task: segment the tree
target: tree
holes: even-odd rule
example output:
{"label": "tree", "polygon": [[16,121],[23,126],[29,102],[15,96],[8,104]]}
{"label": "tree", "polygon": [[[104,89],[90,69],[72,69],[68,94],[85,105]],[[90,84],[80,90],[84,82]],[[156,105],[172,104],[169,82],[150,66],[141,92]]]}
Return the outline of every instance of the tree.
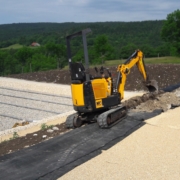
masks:
{"label": "tree", "polygon": [[[80,49],[73,57],[73,61],[76,62],[80,62],[84,63],[84,53],[83,49]],[[89,53],[88,52],[88,54],[89,54]]]}
{"label": "tree", "polygon": [[171,45],[172,49],[176,49],[176,50],[173,55],[180,55],[180,11],[179,9],[167,15],[167,18],[163,25],[162,29],[161,34],[162,39],[167,42]]}
{"label": "tree", "polygon": [[95,39],[95,43],[94,48],[97,55],[97,57],[100,61],[101,59],[102,64],[104,61],[105,60],[109,60],[115,57],[113,54],[114,51],[112,46],[109,44],[108,39],[106,35],[100,35]]}
{"label": "tree", "polygon": [[167,43],[166,43],[162,45],[157,48],[156,49],[156,54],[158,57],[169,56],[170,55],[170,51],[169,47]]}
{"label": "tree", "polygon": [[0,51],[0,76],[3,75],[4,75],[5,67],[5,58],[7,55],[4,51]]}
{"label": "tree", "polygon": [[39,71],[43,71],[53,69],[55,69],[57,64],[56,63],[56,59],[54,57],[50,56],[48,56],[48,57],[44,55],[39,53],[40,54],[34,54],[32,57],[31,66],[32,64],[32,71],[34,72]]}
{"label": "tree", "polygon": [[137,48],[138,47],[134,44],[132,43],[127,44],[129,45],[123,46],[120,50],[120,58],[123,58],[124,59],[129,57]]}
{"label": "tree", "polygon": [[54,57],[57,61],[57,68],[61,68],[63,67],[65,63],[66,51],[66,47],[64,45],[60,44],[48,43],[47,45],[46,43],[46,48],[48,55],[50,55]]}
{"label": "tree", "polygon": [[10,74],[15,74],[20,72],[18,68],[20,68],[18,65],[18,63],[16,59],[12,56],[9,54],[6,56],[5,63],[5,68],[4,73],[5,75]]}
{"label": "tree", "polygon": [[21,62],[21,63],[23,67],[26,63],[28,58],[29,58],[32,56],[32,52],[30,48],[24,47],[20,49],[19,49],[16,54],[17,59]]}
{"label": "tree", "polygon": [[148,57],[146,58],[150,57],[154,57],[159,55],[155,52],[155,49],[147,44],[145,44],[141,46],[140,51],[141,49],[144,55],[144,57]]}

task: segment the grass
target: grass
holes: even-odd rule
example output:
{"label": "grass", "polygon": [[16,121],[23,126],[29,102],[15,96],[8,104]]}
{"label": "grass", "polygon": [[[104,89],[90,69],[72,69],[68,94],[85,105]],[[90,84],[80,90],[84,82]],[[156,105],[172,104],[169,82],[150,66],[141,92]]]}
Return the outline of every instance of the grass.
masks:
{"label": "grass", "polygon": [[14,49],[18,49],[23,47],[24,46],[19,44],[15,44],[13,45],[12,45],[8,47],[4,48],[0,48],[3,50]]}
{"label": "grass", "polygon": [[41,125],[41,130],[44,130],[51,129],[55,126],[53,125],[49,125],[49,126],[44,123],[42,124]]}
{"label": "grass", "polygon": [[[24,46],[19,44],[16,44],[9,46],[5,48],[0,48],[2,50],[16,49],[19,49],[24,47]],[[32,49],[39,48],[37,47],[36,47],[26,46]]]}
{"label": "grass", "polygon": [[[160,57],[148,58],[144,58],[145,64],[180,64],[180,57],[166,56],[168,57]],[[123,59],[119,60],[111,60],[105,61],[105,63],[103,65],[104,67],[117,66],[124,63],[126,60],[127,59]],[[70,68],[67,66],[66,66],[62,69],[67,70]],[[95,67],[95,65],[90,65],[90,69],[91,68]],[[97,65],[97,67],[103,66],[101,65]]]}
{"label": "grass", "polygon": [[168,56],[170,57],[166,57],[152,58],[146,58],[144,59],[146,64],[180,64],[180,57],[174,57]]}
{"label": "grass", "polygon": [[13,135],[13,137],[8,140],[10,140],[18,138],[19,136],[17,132],[14,132]]}
{"label": "grass", "polygon": [[[148,58],[144,58],[145,64],[180,64],[180,57],[175,57],[170,56],[166,57],[162,57]],[[123,64],[125,62],[125,58],[123,61],[123,59],[121,60],[113,60],[107,61],[105,62],[105,66],[116,66],[120,64]]]}
{"label": "grass", "polygon": [[10,140],[4,140],[0,142],[0,144],[6,142],[7,142],[14,139],[18,138],[19,136],[17,132],[14,132],[13,135],[14,136],[8,139]]}

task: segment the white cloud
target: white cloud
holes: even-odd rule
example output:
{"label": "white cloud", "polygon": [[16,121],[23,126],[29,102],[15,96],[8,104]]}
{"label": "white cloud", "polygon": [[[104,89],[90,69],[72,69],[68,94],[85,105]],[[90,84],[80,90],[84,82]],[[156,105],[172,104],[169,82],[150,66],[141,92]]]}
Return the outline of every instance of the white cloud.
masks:
{"label": "white cloud", "polygon": [[57,0],[58,4],[62,5],[66,5],[73,6],[71,5],[76,6],[81,6],[88,5],[88,3],[92,0]]}
{"label": "white cloud", "polygon": [[151,0],[147,1],[143,0],[107,0],[49,0],[0,0],[0,24],[6,23],[25,22],[86,22],[109,21],[137,21],[148,20],[165,19],[168,14],[176,10],[180,5],[180,0]]}

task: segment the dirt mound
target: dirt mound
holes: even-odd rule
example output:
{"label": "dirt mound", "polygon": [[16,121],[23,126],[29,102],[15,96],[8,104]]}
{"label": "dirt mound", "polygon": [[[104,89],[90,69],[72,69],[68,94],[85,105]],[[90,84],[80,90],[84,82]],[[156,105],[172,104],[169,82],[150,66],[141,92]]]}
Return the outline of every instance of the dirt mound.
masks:
{"label": "dirt mound", "polygon": [[167,110],[175,107],[180,106],[180,99],[178,99],[175,93],[174,93],[166,92],[168,93],[164,93],[159,95],[154,98],[156,99],[151,99],[137,106],[135,110],[138,111],[145,111],[150,112],[158,109],[162,109],[163,111],[167,111]]}
{"label": "dirt mound", "polygon": [[151,112],[155,110],[160,109],[165,112],[166,111],[169,109],[174,108],[180,106],[180,88],[178,88],[171,92],[167,92],[161,91],[158,93],[147,93],[142,96],[138,96],[131,98],[128,100],[121,103],[129,109],[133,109],[136,111],[144,111]]}
{"label": "dirt mound", "polygon": [[[171,64],[167,65],[163,65],[157,64],[159,65],[146,65],[146,69],[150,79],[155,79],[158,83],[160,89],[162,89],[168,86],[180,83],[180,65],[175,65]],[[21,79],[43,82],[49,82],[63,84],[69,84],[71,83],[69,70],[52,70],[50,71],[36,72],[21,74],[14,75],[10,75],[7,77],[11,77]],[[125,86],[125,90],[147,90],[143,85],[143,79],[138,70],[137,67],[133,67],[130,73],[127,77],[126,85]],[[117,71],[116,67],[109,67],[110,72],[111,72],[114,79],[116,80],[117,76]],[[94,69],[90,69],[90,73],[95,76],[96,76],[95,70]]]}
{"label": "dirt mound", "polygon": [[148,101],[150,99],[154,100],[159,94],[157,93],[147,93],[142,96],[136,96],[129,99],[123,102],[122,105],[127,107],[128,109],[137,108],[135,107],[142,103]]}

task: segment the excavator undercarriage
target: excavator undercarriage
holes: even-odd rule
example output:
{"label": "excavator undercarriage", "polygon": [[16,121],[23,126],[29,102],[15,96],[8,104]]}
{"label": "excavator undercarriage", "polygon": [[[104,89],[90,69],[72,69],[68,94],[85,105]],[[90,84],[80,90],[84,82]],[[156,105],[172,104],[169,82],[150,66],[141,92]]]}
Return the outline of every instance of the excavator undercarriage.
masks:
{"label": "excavator undercarriage", "polygon": [[99,111],[95,113],[96,112],[90,113],[81,114],[79,113],[75,113],[68,116],[66,120],[66,127],[69,128],[76,128],[81,126],[85,123],[90,123],[97,122],[100,128],[109,128],[116,124],[117,123],[121,121],[125,118],[127,114],[127,110],[125,106],[118,106],[109,110]]}

